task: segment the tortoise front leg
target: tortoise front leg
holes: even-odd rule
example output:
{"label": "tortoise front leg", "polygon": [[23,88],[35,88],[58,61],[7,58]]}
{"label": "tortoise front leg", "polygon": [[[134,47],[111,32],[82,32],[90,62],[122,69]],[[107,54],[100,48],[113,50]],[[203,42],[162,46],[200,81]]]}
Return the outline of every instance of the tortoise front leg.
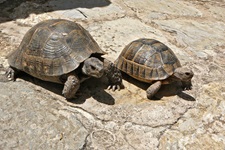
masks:
{"label": "tortoise front leg", "polygon": [[158,81],[154,83],[146,90],[147,96],[147,98],[150,99],[157,93],[160,88],[162,84],[162,82],[160,81]]}
{"label": "tortoise front leg", "polygon": [[77,76],[75,75],[69,75],[67,78],[67,80],[64,85],[64,87],[62,93],[66,99],[70,99],[74,97],[76,93],[80,86],[80,82]]}
{"label": "tortoise front leg", "polygon": [[114,92],[116,89],[120,90],[122,86],[122,75],[119,69],[115,67],[115,65],[111,62],[105,59],[104,60],[104,70],[105,74],[109,81],[109,84],[108,89],[112,89]]}
{"label": "tortoise front leg", "polygon": [[182,81],[182,89],[185,90],[191,90],[192,89],[192,85],[191,81]]}

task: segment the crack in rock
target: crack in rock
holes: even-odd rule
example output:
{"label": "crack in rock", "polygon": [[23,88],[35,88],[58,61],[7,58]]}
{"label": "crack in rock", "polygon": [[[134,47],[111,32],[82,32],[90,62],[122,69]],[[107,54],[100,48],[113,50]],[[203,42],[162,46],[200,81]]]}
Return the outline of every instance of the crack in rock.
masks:
{"label": "crack in rock", "polygon": [[78,9],[75,9],[82,14],[85,18],[88,18],[86,14],[85,16],[85,13],[82,11]]}
{"label": "crack in rock", "polygon": [[158,149],[160,146],[160,141],[163,135],[169,130],[176,124],[177,124],[179,120],[181,120],[186,113],[191,109],[195,107],[193,106],[191,106],[185,109],[187,110],[183,111],[185,112],[181,114],[180,117],[177,118],[173,123],[169,124],[167,124],[168,126],[169,127],[165,128],[166,129],[159,133],[161,134],[158,136],[158,140],[159,142],[157,146]]}

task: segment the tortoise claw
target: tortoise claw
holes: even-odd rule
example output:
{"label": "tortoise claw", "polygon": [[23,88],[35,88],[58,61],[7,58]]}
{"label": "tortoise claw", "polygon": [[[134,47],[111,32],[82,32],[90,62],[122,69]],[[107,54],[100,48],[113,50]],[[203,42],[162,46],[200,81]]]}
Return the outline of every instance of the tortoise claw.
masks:
{"label": "tortoise claw", "polygon": [[116,86],[118,90],[119,92],[121,88],[119,85]]}
{"label": "tortoise claw", "polygon": [[114,91],[116,90],[116,86],[114,85],[112,88],[113,92]]}
{"label": "tortoise claw", "polygon": [[120,85],[109,85],[107,89],[108,90],[112,89],[112,91],[116,91],[116,90],[120,91],[121,88]]}
{"label": "tortoise claw", "polygon": [[112,89],[114,91],[118,89],[119,91],[123,85],[122,84],[122,75],[119,69],[117,68],[116,67],[113,63],[105,59],[104,58],[104,62],[105,68],[104,67],[106,77],[108,78],[109,84],[108,88],[107,88],[108,90]]}
{"label": "tortoise claw", "polygon": [[188,87],[183,87],[183,90],[191,90],[192,88],[192,86],[186,86]]}
{"label": "tortoise claw", "polygon": [[192,89],[192,85],[191,82],[182,82],[182,89],[185,90],[191,90]]}

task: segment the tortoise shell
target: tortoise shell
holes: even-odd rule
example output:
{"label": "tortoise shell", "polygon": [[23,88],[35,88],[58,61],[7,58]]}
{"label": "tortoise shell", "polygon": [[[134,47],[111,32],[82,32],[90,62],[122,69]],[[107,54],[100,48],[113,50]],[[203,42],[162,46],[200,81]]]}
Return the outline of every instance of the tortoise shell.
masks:
{"label": "tortoise shell", "polygon": [[54,19],[52,20],[47,20],[39,23],[31,28],[25,35],[18,49],[9,55],[8,58],[9,65],[17,69],[39,78],[43,78],[47,76],[59,76],[70,72],[74,70],[85,60],[93,54],[99,54],[101,55],[105,53],[98,45],[88,32],[80,25],[74,22],[66,20],[60,19]]}
{"label": "tortoise shell", "polygon": [[162,80],[166,79],[173,74],[175,69],[179,67],[181,67],[181,65],[179,61],[175,55],[172,50],[162,43],[156,40],[152,39],[147,39],[143,38],[134,41],[129,44],[125,47],[120,55],[116,61],[116,65],[119,69],[138,80],[145,82],[150,82],[156,80]]}

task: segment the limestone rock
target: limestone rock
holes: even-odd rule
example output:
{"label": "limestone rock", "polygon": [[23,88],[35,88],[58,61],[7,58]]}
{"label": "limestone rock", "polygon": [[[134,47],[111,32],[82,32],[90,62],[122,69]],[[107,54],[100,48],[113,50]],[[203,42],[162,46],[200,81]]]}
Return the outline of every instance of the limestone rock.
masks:
{"label": "limestone rock", "polygon": [[[156,95],[161,100],[147,100],[145,91],[149,85],[132,79],[124,74],[124,84],[125,88],[120,91],[107,90],[107,82],[105,78],[88,80],[82,84],[76,99],[67,102],[61,94],[62,85],[41,81],[23,74],[14,82],[0,83],[0,100],[1,104],[0,111],[0,135],[2,139],[0,143],[0,149],[76,149],[95,150],[135,149],[139,150],[158,149],[212,149],[219,150],[225,148],[225,130],[224,126],[225,118],[225,84],[224,79],[225,69],[225,43],[224,39],[225,31],[224,0],[201,0],[181,0],[175,2],[171,0],[160,1],[154,0],[150,1],[146,0],[139,1],[129,0],[100,0],[94,1],[86,0],[82,1],[76,0],[54,0],[44,1],[37,0],[26,2],[21,2],[13,8],[14,5],[5,6],[6,2],[0,1],[1,7],[4,3],[4,17],[0,18],[0,68],[8,66],[6,56],[16,48],[29,28],[38,22],[51,18],[63,18],[78,22],[87,29],[103,50],[109,54],[103,56],[114,61],[125,46],[133,40],[144,37],[157,39],[164,43],[173,50],[182,64],[192,69],[195,74],[193,78],[193,89],[189,91],[181,91],[179,82],[168,85],[164,85]],[[0,69],[1,74],[5,73]],[[9,17],[8,12],[12,12]]]}

